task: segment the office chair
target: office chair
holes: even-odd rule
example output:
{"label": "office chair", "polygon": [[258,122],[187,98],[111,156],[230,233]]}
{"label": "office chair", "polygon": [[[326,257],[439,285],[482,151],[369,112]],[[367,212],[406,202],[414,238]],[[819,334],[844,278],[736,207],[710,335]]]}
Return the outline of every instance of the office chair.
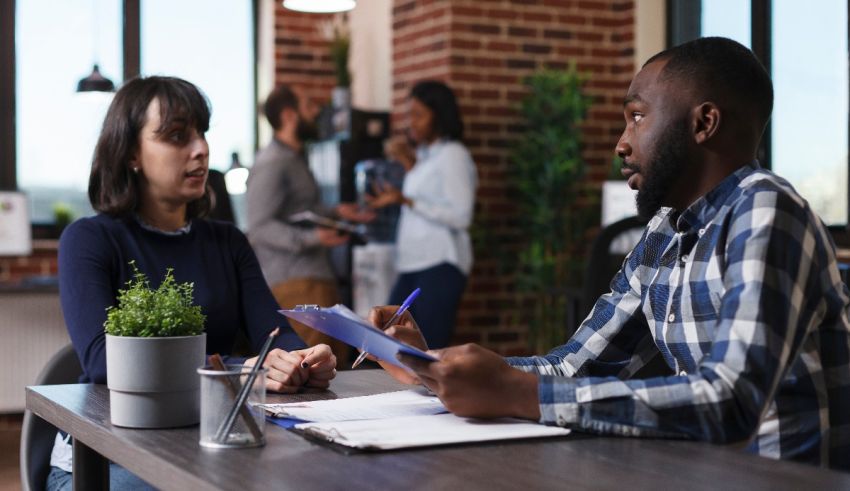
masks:
{"label": "office chair", "polygon": [[212,191],[212,207],[209,213],[209,218],[234,223],[235,219],[230,196],[227,191],[224,174],[220,171],[213,169],[209,169],[208,178],[208,185]]}
{"label": "office chair", "polygon": [[[603,294],[608,293],[611,280],[620,268],[626,255],[636,244],[640,233],[646,225],[648,221],[632,215],[604,227],[592,243],[587,260],[582,288],[579,315],[585,316],[589,314],[597,299]],[[629,243],[624,250],[613,250],[612,246],[619,240],[628,240],[628,234],[635,235],[633,243]]]}
{"label": "office chair", "polygon": [[[23,491],[43,490],[50,470],[50,458],[57,432],[57,428],[27,410],[24,415],[20,446],[20,460],[21,482]],[[82,373],[82,369],[72,345],[68,344],[57,352],[47,363],[35,381],[35,385],[48,385],[77,383],[79,377]]]}

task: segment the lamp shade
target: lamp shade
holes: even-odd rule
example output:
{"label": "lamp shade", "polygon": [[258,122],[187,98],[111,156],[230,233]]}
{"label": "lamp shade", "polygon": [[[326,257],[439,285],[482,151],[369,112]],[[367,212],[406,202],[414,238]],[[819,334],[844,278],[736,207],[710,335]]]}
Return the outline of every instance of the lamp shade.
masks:
{"label": "lamp shade", "polygon": [[356,6],[356,0],[284,0],[283,5],[285,8],[296,11],[312,13],[330,13],[350,11]]}
{"label": "lamp shade", "polygon": [[78,82],[77,92],[112,92],[115,88],[113,82],[102,75],[99,70],[99,66],[95,63],[92,73]]}

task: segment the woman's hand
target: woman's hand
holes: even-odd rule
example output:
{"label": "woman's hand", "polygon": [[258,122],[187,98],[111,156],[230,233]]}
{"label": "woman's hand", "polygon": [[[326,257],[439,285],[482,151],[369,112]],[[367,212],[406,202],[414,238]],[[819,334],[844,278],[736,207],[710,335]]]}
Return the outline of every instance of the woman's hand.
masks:
{"label": "woman's hand", "polygon": [[387,158],[393,160],[398,161],[408,171],[412,168],[415,163],[415,154],[408,142],[406,137],[398,136],[386,140],[384,146],[384,152]]}
{"label": "woman's hand", "polygon": [[340,218],[353,222],[362,223],[368,223],[374,220],[377,215],[373,210],[367,209],[362,209],[357,203],[339,203],[335,209]]}
{"label": "woman's hand", "polygon": [[[404,312],[394,325],[387,328],[384,332],[389,335],[423,351],[428,350],[427,344],[410,312]],[[420,384],[419,378],[409,371],[390,363],[383,362],[370,355],[367,358],[373,361],[377,361],[389,374],[402,383],[411,384]],[[382,306],[372,308],[368,316],[369,323],[381,330],[400,306]]]}
{"label": "woman's hand", "polygon": [[308,373],[304,386],[308,387],[325,389],[329,387],[330,381],[336,376],[336,367],[337,360],[330,347],[325,344],[319,344],[310,348],[295,351],[293,352],[302,356],[301,368],[307,367]]}
{"label": "woman's hand", "polygon": [[373,187],[373,195],[366,194],[365,199],[367,203],[371,208],[376,209],[382,208],[393,205],[412,205],[412,200],[404,196],[400,190],[389,184],[376,182]]}
{"label": "woman's hand", "polygon": [[[288,352],[281,349],[274,349],[268,354],[263,366],[269,370],[266,376],[266,388],[270,391],[282,393],[295,393],[303,386],[307,385],[312,387],[325,388],[329,387],[329,382],[335,375],[336,358],[328,346],[322,344],[307,349]],[[257,362],[257,357],[246,360],[245,366],[253,366]]]}

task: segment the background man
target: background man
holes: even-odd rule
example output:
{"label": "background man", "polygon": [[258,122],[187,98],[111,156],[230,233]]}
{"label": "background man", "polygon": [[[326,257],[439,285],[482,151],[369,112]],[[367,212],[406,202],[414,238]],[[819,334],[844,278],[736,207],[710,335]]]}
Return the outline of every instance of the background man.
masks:
{"label": "background man", "polygon": [[[355,204],[341,204],[332,209],[323,206],[318,186],[303,153],[305,142],[316,138],[315,120],[320,108],[298,89],[280,86],[271,92],[264,105],[264,113],[275,132],[272,141],[258,153],[248,179],[247,210],[249,237],[258,257],[263,273],[281,308],[291,308],[298,304],[335,305],[338,301],[337,285],[328,258],[328,248],[347,243],[349,236],[328,228],[305,228],[289,224],[289,217],[298,212],[310,210],[322,215],[335,216],[354,221],[367,221],[373,217],[372,213],[360,212]],[[331,346],[340,367],[348,364],[348,346],[296,322],[290,321],[293,328],[309,346],[325,343]]]}

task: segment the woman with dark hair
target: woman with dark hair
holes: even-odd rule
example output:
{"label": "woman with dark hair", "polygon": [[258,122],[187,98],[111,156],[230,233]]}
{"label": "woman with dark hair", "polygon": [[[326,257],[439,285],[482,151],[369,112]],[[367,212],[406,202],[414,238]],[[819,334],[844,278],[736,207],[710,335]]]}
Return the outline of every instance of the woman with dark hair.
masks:
{"label": "woman with dark hair", "polygon": [[[60,298],[67,328],[83,369],[81,382],[106,383],[104,326],[107,307],[115,305],[117,293],[133,277],[131,262],[157,286],[170,267],[177,282],[194,282],[194,300],[206,316],[207,352],[224,354],[230,364],[243,361],[230,357],[237,331],[244,331],[255,353],[276,325],[283,328],[266,360],[268,390],[292,393],[305,385],[327,388],[335,373],[336,359],[326,344],[307,348],[277,312],[278,306],[264,280],[256,258],[244,235],[232,224],[202,219],[211,204],[207,183],[209,150],[205,138],[210,116],[208,104],[201,92],[189,82],[172,77],[150,77],[130,80],[116,94],[108,110],[94,154],[89,184],[89,198],[98,215],[78,220],[66,228],[60,240],[59,257]],[[52,457],[48,489],[70,488],[70,447],[60,433]],[[114,464],[110,472],[113,488],[136,489],[145,483]],[[257,358],[244,361],[249,367]]]}
{"label": "woman with dark hair", "polygon": [[442,348],[450,343],[459,304],[472,264],[472,249],[468,229],[472,221],[477,180],[476,168],[468,151],[461,142],[463,135],[463,125],[455,95],[448,86],[439,81],[423,81],[414,86],[410,93],[409,136],[416,145],[415,154],[404,138],[388,141],[386,152],[388,157],[400,162],[407,170],[402,191],[386,186],[376,190],[369,204],[376,208],[397,204],[402,205],[397,234],[397,248],[396,267],[399,277],[392,289],[389,301],[390,305],[399,305],[413,289],[421,287],[421,293],[410,310],[420,326],[430,348]]}

